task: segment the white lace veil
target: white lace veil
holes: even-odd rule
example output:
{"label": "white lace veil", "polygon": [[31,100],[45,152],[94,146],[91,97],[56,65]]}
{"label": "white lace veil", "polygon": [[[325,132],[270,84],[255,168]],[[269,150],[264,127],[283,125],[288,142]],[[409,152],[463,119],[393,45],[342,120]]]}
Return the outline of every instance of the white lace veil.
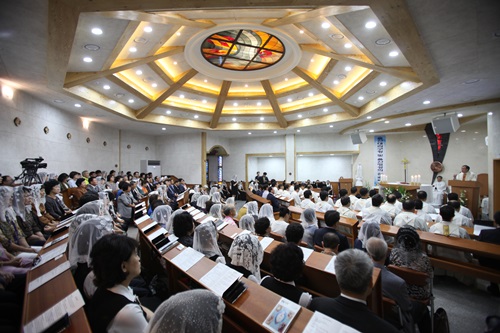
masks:
{"label": "white lace veil", "polygon": [[257,237],[253,235],[249,234],[240,234],[234,239],[232,244],[229,250],[228,255],[231,259],[231,264],[237,266],[243,267],[251,272],[256,278],[259,282],[261,280],[260,269],[260,265],[263,259],[263,249]]}
{"label": "white lace veil", "polygon": [[199,208],[204,209],[206,208],[206,202],[209,200],[210,196],[208,195],[201,195],[198,199],[196,204]]}
{"label": "white lace veil", "polygon": [[209,258],[216,255],[222,256],[222,254],[217,243],[217,230],[214,224],[210,221],[199,225],[195,228],[193,239],[193,249],[203,254]]}
{"label": "white lace veil", "polygon": [[306,208],[302,213],[300,219],[304,228],[308,227],[312,225],[318,225],[318,222],[316,217],[315,210],[311,208]]}
{"label": "white lace veil", "polygon": [[157,207],[156,207],[151,216],[152,220],[156,222],[166,229],[168,230],[170,226],[168,225],[170,218],[172,214],[172,208],[168,205],[162,205]]}
{"label": "white lace veil", "polygon": [[244,230],[248,230],[252,232],[253,233],[255,233],[255,221],[252,215],[246,214],[240,219],[239,223],[239,227]]}
{"label": "white lace veil", "polygon": [[223,219],[222,214],[222,205],[219,203],[211,206],[209,214],[210,215],[220,220],[222,220]]}
{"label": "white lace veil", "polygon": [[266,217],[268,218],[271,223],[275,221],[273,210],[272,206],[269,204],[265,204],[261,206],[260,211],[258,216],[259,218]]}
{"label": "white lace veil", "polygon": [[258,205],[256,201],[251,201],[246,204],[247,206],[247,214],[258,216],[259,214],[258,209]]}

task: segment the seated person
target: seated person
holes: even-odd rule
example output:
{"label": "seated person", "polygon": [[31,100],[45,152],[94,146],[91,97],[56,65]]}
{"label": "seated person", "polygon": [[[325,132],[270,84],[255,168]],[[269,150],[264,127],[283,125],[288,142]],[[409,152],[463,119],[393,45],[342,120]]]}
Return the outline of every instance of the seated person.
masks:
{"label": "seated person", "polygon": [[357,216],[355,212],[354,212],[350,209],[351,205],[350,197],[349,196],[345,196],[340,199],[339,200],[341,205],[337,210],[342,218],[343,217],[344,217],[352,219],[357,219]]}
{"label": "seated person", "polygon": [[304,199],[301,201],[300,206],[301,208],[305,209],[310,208],[314,210],[316,206],[315,203],[310,199],[312,198],[312,194],[311,190],[305,190],[303,194],[304,195]]}
{"label": "seated person", "polygon": [[371,220],[375,221],[380,224],[392,225],[392,219],[388,212],[384,211],[380,207],[383,202],[383,197],[379,194],[377,194],[372,197],[372,206],[367,208],[363,209],[362,214],[363,212],[363,220]]}
{"label": "seated person", "polygon": [[16,214],[16,217],[18,224],[22,230],[29,245],[39,246],[43,246],[46,240],[44,235],[42,233],[39,224],[35,219],[37,219],[36,215],[32,214],[32,202],[33,200],[31,188],[24,186],[17,186],[14,191],[14,199],[15,197],[13,208]]}
{"label": "seated person", "polygon": [[314,209],[310,208],[307,208],[302,212],[301,217],[302,225],[304,229],[304,234],[303,241],[306,242],[309,247],[312,248],[314,247],[313,236],[317,229],[318,231],[318,223]]}
{"label": "seated person", "polygon": [[389,214],[393,220],[400,212],[400,210],[398,206],[396,206],[397,197],[392,193],[388,195],[387,194],[386,201],[382,206],[381,204],[381,209],[389,213]]}
{"label": "seated person", "polygon": [[[448,205],[454,208],[455,212],[454,216],[452,220],[452,223],[460,227],[468,227],[473,228],[473,220],[459,213],[461,207],[459,201],[450,200],[449,202],[448,200]],[[440,216],[436,217],[436,222],[441,222],[442,220]]]}
{"label": "seated person", "polygon": [[192,216],[187,212],[183,211],[173,216],[173,231],[175,235],[179,238],[178,241],[185,246],[189,247],[193,246],[194,220]]}
{"label": "seated person", "polygon": [[261,285],[270,290],[304,307],[308,307],[311,301],[312,297],[309,293],[303,291],[295,286],[295,282],[294,281],[298,279],[302,273],[304,264],[303,260],[304,256],[302,250],[294,244],[289,243],[279,245],[272,251],[270,259],[271,272],[274,276],[267,276],[262,279]]}
{"label": "seated person", "polygon": [[78,178],[76,181],[76,188],[74,188],[73,193],[73,197],[71,198],[71,202],[73,209],[75,209],[79,207],[79,201],[82,196],[87,192],[87,188],[86,190],[87,185],[84,178]]}
{"label": "seated person", "polygon": [[217,204],[213,204],[210,208],[209,212],[208,216],[209,215],[217,219],[218,220],[223,220],[222,211],[222,204],[218,203]]}
{"label": "seated person", "polygon": [[241,229],[250,231],[253,234],[255,234],[255,220],[252,215],[247,214],[242,216],[239,222],[239,226]]}
{"label": "seated person", "polygon": [[368,197],[365,203],[365,208],[371,207],[372,205],[372,197],[377,194],[378,194],[378,190],[374,189],[370,189],[372,190],[369,190]]}
{"label": "seated person", "polygon": [[[459,213],[473,221],[474,219],[474,218],[470,210],[466,207],[462,205],[460,207]],[[455,193],[453,192],[448,194],[448,201],[456,201],[460,202],[458,193]]]}
{"label": "seated person", "polygon": [[228,255],[231,260],[227,265],[241,273],[247,278],[259,284],[261,279],[260,268],[263,258],[263,248],[256,236],[248,234],[239,234],[233,241],[229,250]]}
{"label": "seated person", "polygon": [[136,297],[129,285],[133,278],[140,275],[141,271],[140,259],[137,253],[138,242],[126,236],[112,234],[101,237],[94,245],[90,255],[95,278],[94,283],[98,288],[89,304],[88,311],[91,327],[94,332],[142,332],[146,329],[148,321],[153,314],[150,310],[142,306],[137,302]]}
{"label": "seated person", "polygon": [[[419,332],[423,333],[428,332],[432,332],[431,327],[431,319],[426,305],[417,301],[411,301],[409,297],[406,284],[404,280],[395,274],[388,270],[384,264],[386,259],[387,251],[388,247],[386,241],[373,237],[367,240],[366,250],[369,255],[372,259],[375,267],[379,268],[381,272],[382,290],[383,296],[394,300],[399,307],[401,311],[403,327],[404,332],[414,332],[414,323],[417,323],[419,327]],[[384,313],[385,319],[399,327],[399,315],[396,310],[396,318],[392,319],[392,313]]]}
{"label": "seated person", "polygon": [[227,204],[223,206],[224,223],[225,222],[226,222],[230,225],[232,225],[236,226],[236,222],[235,222],[234,218],[236,215],[236,209],[234,205],[231,205]]}
{"label": "seated person", "polygon": [[287,227],[285,233],[286,242],[291,243],[298,245],[302,242],[303,237],[304,233],[304,229],[301,224],[295,223],[290,223]]}
{"label": "seated person", "polygon": [[260,236],[265,237],[269,236],[269,232],[271,231],[270,222],[268,218],[266,217],[260,217],[255,223],[255,232],[257,236]]}
{"label": "seated person", "polygon": [[341,199],[344,197],[348,196],[348,192],[347,189],[340,189],[339,192],[339,197],[335,203],[333,207],[337,209],[343,206],[341,203]]}
{"label": "seated person", "polygon": [[332,256],[336,256],[339,252],[340,239],[339,238],[336,233],[329,232],[329,233],[324,234],[322,243],[323,251],[320,253],[327,254]]}
{"label": "seated person", "polygon": [[64,220],[65,216],[71,213],[68,207],[66,207],[62,201],[61,201],[57,195],[61,192],[60,185],[57,180],[52,179],[44,183],[45,192],[46,194],[46,198],[45,207],[48,213],[55,219],[59,221]]}
{"label": "seated person", "polygon": [[332,211],[328,211],[324,214],[324,218],[326,226],[325,228],[321,228],[316,230],[313,237],[314,244],[321,247],[323,240],[324,236],[328,233],[335,233],[340,240],[339,252],[343,251],[349,248],[349,244],[346,236],[341,233],[337,230],[337,224],[340,219],[340,215],[338,211],[330,210]]}
{"label": "seated person", "polygon": [[426,202],[427,198],[427,192],[422,190],[417,192],[417,198],[423,202],[423,209],[426,213],[430,214],[434,214],[435,212],[435,211],[434,207]]}
{"label": "seated person", "polygon": [[369,190],[366,188],[364,187],[359,190],[359,193],[361,196],[356,202],[354,205],[353,210],[358,211],[362,211],[365,207],[367,201],[369,197]]}
{"label": "seated person", "polygon": [[415,214],[421,218],[427,223],[433,222],[433,220],[430,214],[426,213],[423,209],[423,203],[421,200],[417,199],[416,201],[415,199]]}
{"label": "seated person", "polygon": [[319,212],[325,212],[329,210],[333,210],[334,209],[332,205],[329,202],[330,198],[328,196],[328,192],[326,191],[321,191],[320,194],[320,199],[322,200],[315,205],[315,210]]}
{"label": "seated person", "polygon": [[223,316],[225,305],[223,300],[212,292],[207,290],[195,289],[178,293],[172,296],[165,301],[158,307],[153,316],[146,331],[148,333],[180,333],[207,332],[218,333],[222,332]]}
{"label": "seated person", "polygon": [[218,235],[217,229],[215,224],[211,221],[204,223],[200,224],[196,227],[194,231],[193,244],[193,249],[203,254],[208,258],[213,261],[218,262],[225,264],[225,259],[223,256],[217,243]]}
{"label": "seated person", "polygon": [[164,204],[161,200],[162,204],[157,206],[153,211],[152,215],[151,216],[152,220],[156,222],[167,230],[169,230],[170,226],[169,224],[170,218],[172,214],[172,210],[171,206]]}
{"label": "seated person", "polygon": [[[500,244],[500,211],[497,211],[494,215],[494,225],[497,227],[494,229],[486,230],[482,230],[479,235],[478,241],[496,244]],[[491,258],[483,257],[479,257],[479,263],[483,266],[498,269],[500,268],[500,261]],[[500,292],[498,284],[490,281],[490,286],[487,287],[488,292],[495,296],[500,296]]]}
{"label": "seated person", "polygon": [[354,243],[354,248],[361,250],[366,252],[366,243],[369,238],[373,237],[377,237],[381,239],[385,239],[380,229],[380,225],[376,221],[368,220],[361,225],[360,231]]}
{"label": "seated person", "polygon": [[394,225],[400,227],[405,225],[409,225],[413,227],[418,230],[425,231],[429,231],[427,224],[424,219],[415,214],[415,202],[412,200],[405,200],[403,203],[403,211],[396,216],[394,220]]}
{"label": "seated person", "polygon": [[336,278],[342,294],[336,298],[319,297],[312,300],[309,309],[313,311],[318,311],[339,321],[344,324],[364,333],[394,333],[399,332],[396,328],[376,315],[367,307],[366,298],[371,292],[371,288],[373,269],[373,264],[368,255],[361,251],[354,249],[349,249],[341,253],[336,257],[335,266]]}
{"label": "seated person", "polygon": [[271,231],[275,233],[282,235],[280,236],[285,236],[285,231],[289,224],[288,221],[290,214],[290,210],[286,207],[280,207],[279,214],[279,219],[274,221],[275,222],[271,222]]}

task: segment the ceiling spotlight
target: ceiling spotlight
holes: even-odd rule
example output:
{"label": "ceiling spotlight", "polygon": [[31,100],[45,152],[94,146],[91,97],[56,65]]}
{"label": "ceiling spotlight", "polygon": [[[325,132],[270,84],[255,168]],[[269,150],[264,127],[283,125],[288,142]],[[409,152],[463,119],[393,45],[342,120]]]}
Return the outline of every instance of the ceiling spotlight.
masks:
{"label": "ceiling spotlight", "polygon": [[264,121],[265,118],[264,117],[260,117],[260,121]]}
{"label": "ceiling spotlight", "polygon": [[134,103],[134,99],[129,99],[128,102],[130,103]]}
{"label": "ceiling spotlight", "polygon": [[463,114],[462,113],[458,113],[457,116],[459,118],[463,117]]}
{"label": "ceiling spotlight", "polygon": [[346,43],[345,42],[344,47],[348,49],[352,47],[352,44],[350,43]]}
{"label": "ceiling spotlight", "polygon": [[85,62],[90,63],[94,60],[90,57],[84,57],[83,60]]}
{"label": "ceiling spotlight", "polygon": [[182,34],[179,32],[177,32],[176,35],[179,36]]}
{"label": "ceiling spotlight", "polygon": [[338,80],[334,80],[333,83],[333,84],[337,85],[335,84],[339,84],[339,81]]}
{"label": "ceiling spotlight", "polygon": [[100,46],[93,44],[87,44],[83,47],[86,49],[92,51],[98,51],[100,48]]}
{"label": "ceiling spotlight", "polygon": [[82,105],[77,103],[73,105],[76,106],[74,107],[80,108],[81,106]]}
{"label": "ceiling spotlight", "polygon": [[110,100],[109,102],[112,106],[113,105],[116,103],[114,100]]}
{"label": "ceiling spotlight", "polygon": [[369,132],[372,133],[375,131],[372,129],[370,129]]}
{"label": "ceiling spotlight", "polygon": [[153,31],[152,27],[148,26],[147,25],[144,29],[145,32],[149,33]]}
{"label": "ceiling spotlight", "polygon": [[164,127],[161,129],[164,131],[167,129]]}
{"label": "ceiling spotlight", "polygon": [[300,129],[298,129],[297,132],[300,132]]}
{"label": "ceiling spotlight", "polygon": [[313,63],[314,61],[314,59],[311,59],[310,62]]}
{"label": "ceiling spotlight", "polygon": [[333,128],[335,126],[333,125],[329,125],[330,128]]}
{"label": "ceiling spotlight", "polygon": [[372,29],[376,27],[377,26],[376,22],[372,21],[368,21],[365,25],[365,28],[370,29]]}
{"label": "ceiling spotlight", "polygon": [[234,101],[233,106],[237,107],[235,106],[238,106],[238,104],[239,103],[235,102]]}
{"label": "ceiling spotlight", "polygon": [[383,122],[386,124],[389,124],[390,122],[391,121],[387,120]]}
{"label": "ceiling spotlight", "polygon": [[110,86],[109,85],[105,85],[102,87],[106,90],[109,90],[110,88]]}
{"label": "ceiling spotlight", "polygon": [[152,86],[154,88],[158,87],[157,86],[157,83],[153,83]]}
{"label": "ceiling spotlight", "polygon": [[261,102],[257,102],[257,106],[261,106],[263,104]]}
{"label": "ceiling spotlight", "polygon": [[140,70],[137,70],[136,73],[136,75],[141,75],[144,73]]}
{"label": "ceiling spotlight", "polygon": [[387,82],[383,81],[382,81],[378,84],[383,87],[387,85]]}
{"label": "ceiling spotlight", "polygon": [[328,112],[328,108],[324,108],[323,111],[324,112]]}
{"label": "ceiling spotlight", "polygon": [[248,84],[245,84],[244,87],[247,88],[248,88]]}
{"label": "ceiling spotlight", "polygon": [[278,132],[276,131],[272,132],[275,134]]}
{"label": "ceiling spotlight", "polygon": [[424,106],[425,105],[430,104],[430,101],[428,100],[424,100],[426,101],[423,101]]}
{"label": "ceiling spotlight", "polygon": [[209,81],[206,79],[204,79],[204,83],[207,83]]}
{"label": "ceiling spotlight", "polygon": [[186,97],[182,94],[178,96],[182,99]]}
{"label": "ceiling spotlight", "polygon": [[377,39],[375,42],[376,45],[386,45],[392,42],[390,41],[392,40],[385,38],[379,38],[381,39]]}
{"label": "ceiling spotlight", "polygon": [[288,102],[292,102],[292,98],[288,98],[287,101]]}
{"label": "ceiling spotlight", "polygon": [[399,52],[395,51],[391,51],[389,54],[390,57],[395,57],[399,55]]}
{"label": "ceiling spotlight", "polygon": [[372,119],[372,117],[371,116],[367,116],[367,119]]}
{"label": "ceiling spotlight", "polygon": [[345,68],[345,72],[346,71],[348,72],[352,70],[352,67],[350,66],[346,66]]}
{"label": "ceiling spotlight", "polygon": [[359,100],[364,100],[364,97],[363,96],[359,96],[358,99]]}
{"label": "ceiling spotlight", "polygon": [[167,110],[166,113],[167,114],[171,114],[171,110]]}
{"label": "ceiling spotlight", "polygon": [[465,133],[467,131],[465,130],[461,130],[462,133]]}
{"label": "ceiling spotlight", "polygon": [[410,123],[406,123],[405,126],[409,127],[409,126],[413,125]]}
{"label": "ceiling spotlight", "polygon": [[299,30],[299,33],[302,34],[305,32],[303,30]]}
{"label": "ceiling spotlight", "polygon": [[204,99],[203,98],[202,103],[206,104],[208,102],[206,101],[208,100]]}
{"label": "ceiling spotlight", "polygon": [[330,26],[331,25],[327,22],[323,22],[321,26],[323,29],[328,29]]}
{"label": "ceiling spotlight", "polygon": [[178,64],[177,61],[174,61],[173,64],[176,65]]}
{"label": "ceiling spotlight", "polygon": [[299,113],[298,118],[302,118],[302,115],[300,114]]}
{"label": "ceiling spotlight", "polygon": [[129,51],[133,53],[134,53],[138,50],[137,49],[136,47],[133,47],[129,48]]}
{"label": "ceiling spotlight", "polygon": [[286,76],[284,80],[287,81],[288,81],[288,78]]}
{"label": "ceiling spotlight", "polygon": [[488,112],[489,117],[490,116],[494,114],[492,112]]}
{"label": "ceiling spotlight", "polygon": [[91,31],[94,35],[101,35],[103,33],[102,29],[98,28],[92,28]]}
{"label": "ceiling spotlight", "polygon": [[312,97],[314,94],[311,92],[309,92],[308,95],[310,97]]}
{"label": "ceiling spotlight", "polygon": [[197,119],[199,118],[199,115],[194,115],[194,118]]}
{"label": "ceiling spotlight", "polygon": [[476,83],[480,81],[480,79],[469,79],[471,80],[464,81],[463,84],[472,84]]}
{"label": "ceiling spotlight", "polygon": [[253,132],[248,132],[248,135],[251,135],[252,133]]}
{"label": "ceiling spotlight", "polygon": [[232,120],[234,123],[237,119],[238,118],[232,118]]}

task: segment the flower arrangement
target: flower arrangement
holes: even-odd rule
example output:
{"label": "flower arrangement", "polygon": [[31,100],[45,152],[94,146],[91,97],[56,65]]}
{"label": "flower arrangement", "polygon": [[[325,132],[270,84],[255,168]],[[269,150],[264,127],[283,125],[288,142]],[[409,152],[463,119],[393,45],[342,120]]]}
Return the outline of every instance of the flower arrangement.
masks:
{"label": "flower arrangement", "polygon": [[462,190],[459,197],[460,204],[465,207],[467,207],[468,203],[467,192],[466,190]]}
{"label": "flower arrangement", "polygon": [[401,194],[401,198],[397,200],[400,200],[398,201],[403,202],[410,199],[410,195],[406,189],[402,186],[400,186],[396,189],[392,187],[386,188],[384,188],[384,196],[387,197],[387,195],[391,194],[396,191],[397,191]]}

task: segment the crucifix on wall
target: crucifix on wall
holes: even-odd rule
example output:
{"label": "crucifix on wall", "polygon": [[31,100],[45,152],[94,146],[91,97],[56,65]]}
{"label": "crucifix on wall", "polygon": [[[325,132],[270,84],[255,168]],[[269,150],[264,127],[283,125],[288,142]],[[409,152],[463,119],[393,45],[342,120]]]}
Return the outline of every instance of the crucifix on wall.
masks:
{"label": "crucifix on wall", "polygon": [[407,165],[410,163],[408,159],[405,156],[401,162],[403,163],[404,169],[404,182],[407,183]]}

